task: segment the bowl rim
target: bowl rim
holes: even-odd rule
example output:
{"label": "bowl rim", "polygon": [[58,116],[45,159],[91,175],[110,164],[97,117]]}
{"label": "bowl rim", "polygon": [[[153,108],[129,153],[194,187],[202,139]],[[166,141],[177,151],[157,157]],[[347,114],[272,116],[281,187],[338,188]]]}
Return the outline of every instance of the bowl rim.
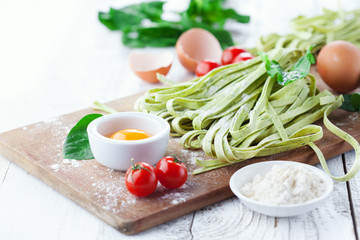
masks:
{"label": "bowl rim", "polygon": [[[260,162],[248,165],[236,171],[231,177],[229,183],[231,191],[242,201],[247,202],[251,204],[265,207],[269,208],[286,209],[298,208],[303,207],[310,206],[318,202],[320,202],[329,197],[329,196],[333,191],[334,187],[334,183],[331,177],[324,172],[320,169],[314,166],[307,164],[299,162],[286,160],[273,160],[269,161]],[[260,202],[247,197],[241,193],[240,189],[235,186],[236,182],[236,176],[240,174],[243,171],[245,171],[250,168],[255,168],[262,165],[271,165],[267,172],[271,171],[273,165],[280,164],[284,165],[287,164],[301,166],[305,167],[323,179],[325,183],[327,188],[325,192],[319,197],[309,201],[302,203],[297,204],[279,205],[272,204]],[[255,175],[249,180],[251,181]]]}
{"label": "bowl rim", "polygon": [[[152,114],[140,112],[117,112],[119,113],[114,113],[102,116],[94,120],[89,124],[87,128],[87,132],[89,136],[95,138],[100,141],[110,144],[119,145],[138,145],[156,141],[163,138],[168,136],[170,132],[170,126],[168,122],[162,118],[158,116]],[[134,140],[130,141],[128,140],[124,140],[112,139],[103,135],[98,132],[98,126],[105,123],[107,121],[113,119],[120,119],[125,117],[140,118],[148,120],[151,119],[156,121],[160,124],[162,129],[160,131],[146,139]]]}

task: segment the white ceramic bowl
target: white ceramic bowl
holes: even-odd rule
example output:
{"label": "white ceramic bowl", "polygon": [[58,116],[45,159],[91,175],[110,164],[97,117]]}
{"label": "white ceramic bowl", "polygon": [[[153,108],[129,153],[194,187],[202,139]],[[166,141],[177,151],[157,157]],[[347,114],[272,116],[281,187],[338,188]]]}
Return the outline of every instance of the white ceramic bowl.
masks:
{"label": "white ceramic bowl", "polygon": [[[131,166],[131,158],[134,158],[135,162],[145,161],[154,166],[164,155],[167,148],[170,130],[169,124],[163,119],[157,116],[149,114],[136,112],[120,112],[103,116],[96,119],[89,124],[87,130],[91,150],[96,160],[103,165],[116,170],[125,171]],[[125,140],[117,140],[106,137],[105,135],[121,130],[132,128],[138,129],[148,133],[152,136],[145,139],[129,141]]]}
{"label": "white ceramic bowl", "polygon": [[[249,165],[240,169],[233,174],[230,180],[230,187],[232,191],[242,202],[245,205],[250,209],[256,212],[266,215],[276,217],[287,217],[302,214],[315,208],[321,205],[329,196],[333,190],[333,180],[323,171],[313,166],[301,163],[290,161],[269,161],[267,162],[262,162]],[[300,204],[286,205],[274,205],[262,203],[251,199],[243,195],[240,190],[244,185],[246,183],[253,181],[254,177],[259,173],[263,176],[272,169],[273,165],[279,165],[282,164],[288,164],[298,166],[302,166],[310,170],[315,174],[322,178],[326,184],[327,188],[325,192],[322,196],[318,198],[305,203]]]}

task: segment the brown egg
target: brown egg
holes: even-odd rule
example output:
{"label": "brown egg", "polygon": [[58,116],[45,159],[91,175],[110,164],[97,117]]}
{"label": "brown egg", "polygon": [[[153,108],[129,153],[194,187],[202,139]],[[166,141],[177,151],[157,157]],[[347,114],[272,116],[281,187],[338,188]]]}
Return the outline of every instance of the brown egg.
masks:
{"label": "brown egg", "polygon": [[203,29],[199,28],[192,28],[181,35],[177,41],[176,46],[176,51],[181,64],[188,70],[194,72],[199,62],[203,60],[211,60],[216,62],[220,62],[222,54],[222,49],[218,40],[209,32]]}
{"label": "brown egg", "polygon": [[320,52],[318,56],[317,63],[317,68],[319,73],[321,77],[328,86],[340,93],[346,93],[351,91],[355,89],[359,86],[360,76],[360,50],[356,46],[351,43],[344,41],[335,41],[326,45]]}
{"label": "brown egg", "polygon": [[133,71],[138,77],[147,82],[152,83],[158,83],[159,81],[157,78],[156,74],[159,73],[163,75],[167,75],[171,67],[173,60],[173,55],[169,52],[165,52],[161,54],[145,53],[136,53],[134,52],[130,54],[129,61],[130,66]]}

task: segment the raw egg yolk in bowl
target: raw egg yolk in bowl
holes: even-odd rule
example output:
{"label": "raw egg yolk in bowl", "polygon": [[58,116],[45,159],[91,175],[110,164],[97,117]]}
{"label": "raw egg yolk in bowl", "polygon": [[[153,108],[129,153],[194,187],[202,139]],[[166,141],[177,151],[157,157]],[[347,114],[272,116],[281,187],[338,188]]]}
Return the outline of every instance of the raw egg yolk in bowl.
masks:
{"label": "raw egg yolk in bowl", "polygon": [[168,122],[162,118],[158,116],[146,113],[134,112],[119,112],[102,116],[94,120],[88,125],[87,130],[91,151],[96,161],[105,166],[115,170],[126,171],[131,165],[131,158],[138,162],[145,162],[154,165],[163,157],[167,149],[170,131],[170,126]]}
{"label": "raw egg yolk in bowl", "polygon": [[145,139],[150,137],[152,136],[148,133],[144,131],[137,129],[125,129],[109,134],[109,138],[117,140],[131,140],[129,141]]}

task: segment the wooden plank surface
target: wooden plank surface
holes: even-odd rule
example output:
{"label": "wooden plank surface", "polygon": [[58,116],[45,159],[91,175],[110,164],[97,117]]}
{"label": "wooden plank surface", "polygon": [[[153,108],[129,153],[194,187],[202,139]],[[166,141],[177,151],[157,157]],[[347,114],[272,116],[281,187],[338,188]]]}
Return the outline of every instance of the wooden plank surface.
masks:
{"label": "wooden plank surface", "polygon": [[[37,123],[0,134],[0,153],[49,185],[56,190],[68,197],[123,233],[128,234],[134,234],[222,200],[229,198],[233,195],[229,188],[228,183],[231,176],[236,170],[253,162],[273,160],[287,160],[303,162],[314,165],[318,162],[315,154],[307,147],[303,147],[287,152],[265,157],[253,159],[195,176],[190,175],[186,184],[178,190],[168,190],[160,185],[154,193],[146,198],[137,198],[128,193],[124,184],[124,173],[112,170],[99,164],[95,160],[81,161],[62,159],[62,146],[67,134],[71,128],[83,115],[93,112],[90,108],[73,113],[64,115],[48,121]],[[349,145],[345,143],[324,128],[324,137],[316,143],[324,153],[327,159],[338,155],[351,149]],[[337,110],[329,117],[334,123],[360,140],[360,133],[356,130],[360,128],[360,120],[357,113],[349,113],[341,110]],[[190,173],[197,167],[194,163],[195,158],[207,158],[201,150],[188,150],[180,147],[178,138],[171,138],[169,143],[168,152],[176,155],[185,161]],[[108,103],[118,111],[132,111],[134,101],[140,96],[136,95]]]}
{"label": "wooden plank surface", "polygon": [[[357,238],[358,239],[359,239],[360,229],[360,175],[358,174],[350,181],[346,183],[349,194],[349,202],[352,213],[354,228],[354,232]],[[355,152],[351,151],[344,154],[345,164],[345,168],[346,172],[349,172],[354,163],[355,156]]]}
{"label": "wooden plank surface", "polygon": [[[29,1],[14,0],[12,1],[0,1],[0,24],[3,36],[0,41],[0,60],[1,64],[0,79],[2,86],[0,90],[0,105],[3,115],[0,127],[0,132],[6,131],[88,107],[95,99],[105,102],[145,90],[153,86],[136,78],[128,68],[127,57],[131,50],[121,45],[119,34],[108,31],[96,19],[97,11],[106,10],[111,6],[121,6],[134,2],[130,0],[115,1],[51,0],[45,2],[40,0]],[[0,239],[133,239],[217,239],[232,235],[236,239],[246,239],[250,231],[264,239],[355,239],[353,224],[360,228],[359,213],[356,219],[351,217],[351,210],[347,207],[349,191],[352,199],[360,199],[358,177],[350,181],[351,188],[347,189],[345,184],[335,184],[336,195],[319,208],[319,215],[310,213],[296,217],[281,219],[245,214],[246,209],[236,197],[223,201],[132,236],[125,236],[106,223],[25,171],[0,155]],[[300,14],[309,15],[320,14],[322,7],[338,8],[338,1],[334,0],[269,1],[261,0],[228,0],[227,4],[242,13],[252,15],[251,23],[247,25],[236,25],[233,32],[238,34],[235,39],[237,43],[252,47],[259,36],[270,32],[287,33],[289,19]],[[175,61],[169,75],[175,81],[188,78],[189,74]],[[341,155],[329,161],[331,171],[338,176],[342,174],[336,170],[344,169]],[[341,1],[343,9],[360,8],[360,0]],[[218,228],[221,219],[234,227]],[[354,155],[346,153],[347,161],[352,162]],[[14,18],[14,8],[18,17]],[[197,223],[202,216],[201,224]],[[358,212],[359,206],[353,210]]]}

